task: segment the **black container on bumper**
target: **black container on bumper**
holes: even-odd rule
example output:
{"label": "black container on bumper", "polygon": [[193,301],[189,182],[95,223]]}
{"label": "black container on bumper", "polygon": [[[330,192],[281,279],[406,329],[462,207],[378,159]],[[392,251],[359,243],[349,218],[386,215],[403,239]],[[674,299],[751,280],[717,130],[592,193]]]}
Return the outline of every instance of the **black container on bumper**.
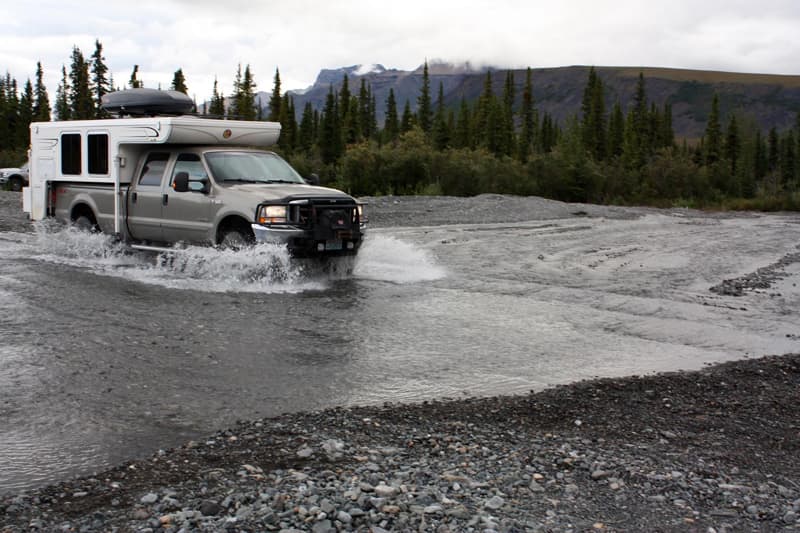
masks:
{"label": "black container on bumper", "polygon": [[341,203],[341,199],[332,200],[310,199],[308,203],[300,206],[296,210],[290,211],[291,222],[306,230],[306,236],[291,239],[288,245],[289,250],[296,256],[336,255],[353,255],[358,251],[363,237],[356,203]]}

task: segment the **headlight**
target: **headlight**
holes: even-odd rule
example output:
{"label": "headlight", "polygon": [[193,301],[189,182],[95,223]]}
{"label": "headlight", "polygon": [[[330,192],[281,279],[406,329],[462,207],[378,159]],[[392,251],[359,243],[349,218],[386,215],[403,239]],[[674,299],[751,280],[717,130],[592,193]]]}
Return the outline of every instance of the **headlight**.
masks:
{"label": "headlight", "polygon": [[260,224],[285,224],[287,221],[287,207],[285,206],[270,205],[261,207],[258,219]]}

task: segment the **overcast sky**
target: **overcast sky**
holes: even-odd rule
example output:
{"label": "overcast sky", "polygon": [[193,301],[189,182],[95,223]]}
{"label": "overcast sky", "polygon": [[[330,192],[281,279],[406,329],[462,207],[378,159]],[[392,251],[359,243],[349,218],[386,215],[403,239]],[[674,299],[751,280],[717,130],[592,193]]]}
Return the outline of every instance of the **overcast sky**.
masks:
{"label": "overcast sky", "polygon": [[237,64],[249,64],[260,90],[271,91],[276,66],[280,69],[283,90],[304,88],[312,84],[320,68],[379,63],[389,68],[414,69],[426,59],[507,67],[544,67],[574,65],[656,66],[800,75],[800,0],[615,0],[489,0],[485,1],[357,0],[314,1],[302,0],[82,0],[0,0],[0,69],[8,71],[22,85],[27,78],[33,79],[37,60],[43,64],[50,96],[53,101],[62,63],[69,67],[72,46],[78,46],[87,58],[93,53],[95,38],[100,40],[116,86],[125,86],[136,63],[145,86],[168,88],[176,69],[183,68],[189,90],[199,101],[210,97],[215,76],[223,93],[230,94]]}

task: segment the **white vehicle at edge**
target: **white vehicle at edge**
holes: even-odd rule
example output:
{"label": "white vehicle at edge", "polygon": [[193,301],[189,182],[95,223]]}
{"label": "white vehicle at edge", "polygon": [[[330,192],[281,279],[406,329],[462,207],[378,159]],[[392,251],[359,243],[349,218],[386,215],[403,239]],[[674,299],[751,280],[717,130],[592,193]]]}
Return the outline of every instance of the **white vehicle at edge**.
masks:
{"label": "white vehicle at edge", "polygon": [[7,186],[13,191],[21,191],[23,187],[28,185],[29,181],[29,165],[27,162],[19,168],[16,167],[0,168],[0,188],[4,188]]}

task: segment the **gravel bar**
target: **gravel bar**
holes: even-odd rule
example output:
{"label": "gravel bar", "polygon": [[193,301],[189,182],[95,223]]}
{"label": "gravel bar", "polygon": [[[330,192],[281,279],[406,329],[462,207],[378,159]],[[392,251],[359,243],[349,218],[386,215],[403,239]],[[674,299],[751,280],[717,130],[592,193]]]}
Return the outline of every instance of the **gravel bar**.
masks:
{"label": "gravel bar", "polygon": [[773,531],[800,528],[800,410],[800,355],[794,354],[720,364],[699,371],[581,382],[526,395],[336,409],[238,423],[229,430],[91,476],[0,499],[0,531],[314,531],[644,531]]}

